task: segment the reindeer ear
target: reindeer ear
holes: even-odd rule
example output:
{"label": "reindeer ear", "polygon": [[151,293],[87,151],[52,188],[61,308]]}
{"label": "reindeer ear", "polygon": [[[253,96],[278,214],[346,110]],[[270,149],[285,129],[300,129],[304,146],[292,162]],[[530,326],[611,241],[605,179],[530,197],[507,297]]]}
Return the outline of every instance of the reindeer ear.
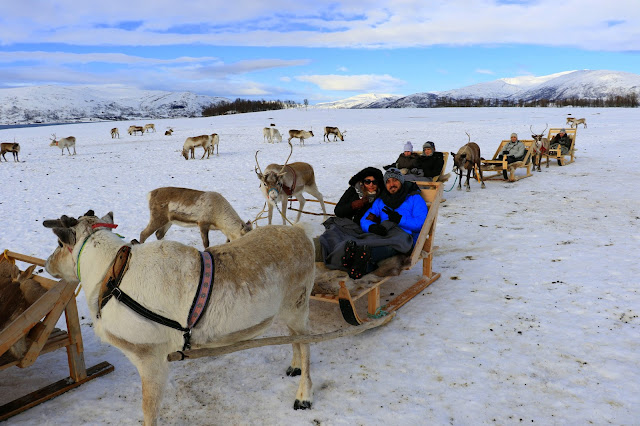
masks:
{"label": "reindeer ear", "polygon": [[55,235],[59,238],[61,242],[67,245],[71,246],[75,246],[76,240],[75,231],[71,229],[67,228],[54,228],[53,231]]}
{"label": "reindeer ear", "polygon": [[44,220],[43,222],[43,226],[47,228],[51,228],[62,227],[62,221],[59,219],[55,219],[53,220]]}
{"label": "reindeer ear", "polygon": [[82,216],[95,216],[95,212],[93,210],[89,210]]}
{"label": "reindeer ear", "polygon": [[68,228],[75,226],[78,222],[76,218],[65,216],[67,215],[62,215],[60,219],[63,227]]}
{"label": "reindeer ear", "polygon": [[113,218],[113,212],[109,211],[103,218],[99,219],[105,223],[113,224],[114,223]]}

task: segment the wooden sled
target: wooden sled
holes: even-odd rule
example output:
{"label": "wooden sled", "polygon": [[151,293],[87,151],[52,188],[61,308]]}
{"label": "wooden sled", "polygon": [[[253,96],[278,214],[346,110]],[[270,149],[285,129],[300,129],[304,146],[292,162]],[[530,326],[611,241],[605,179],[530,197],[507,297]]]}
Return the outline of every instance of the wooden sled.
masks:
{"label": "wooden sled", "polygon": [[[77,285],[62,280],[56,281],[36,275],[32,278],[48,290],[24,312],[0,332],[0,371],[15,365],[21,368],[30,367],[40,355],[62,348],[66,348],[69,368],[69,377],[44,387],[36,391],[0,406],[0,421],[4,420],[59,395],[88,381],[113,371],[114,367],[105,361],[89,368],[85,367],[83,344],[76,302],[74,293]],[[44,260],[8,251],[0,256],[13,263],[19,261],[44,267]],[[29,336],[27,350],[21,359],[14,359],[8,351],[10,347],[24,336]],[[53,328],[64,311],[68,331]]]}
{"label": "wooden sled", "polygon": [[[546,164],[548,165],[551,158],[556,159],[559,166],[567,165],[575,161],[575,142],[577,134],[577,127],[575,128],[571,128],[565,129],[567,135],[571,138],[572,142],[569,150],[566,154],[562,154],[560,147],[554,149],[550,149],[544,156],[546,159]],[[553,138],[562,128],[550,128],[547,136],[550,143]],[[564,157],[569,157],[568,162]]]}
{"label": "wooden sled", "polygon": [[[289,202],[288,209],[289,210],[300,212],[304,214],[307,214],[319,216],[325,215],[321,212],[313,212],[309,211],[301,210],[298,208],[293,207],[293,202],[298,202],[300,201],[296,198],[289,198],[288,201]],[[333,205],[335,206],[338,203],[334,202],[328,201],[325,200],[324,202],[326,206],[326,204]],[[315,199],[307,199],[306,202],[312,202],[319,203],[319,200]],[[327,216],[335,216],[335,214],[327,213]]]}
{"label": "wooden sled", "polygon": [[[511,140],[503,140],[499,146],[491,160],[481,160],[481,169],[483,173],[483,180],[507,180],[511,183],[521,179],[532,176],[532,155],[535,141],[531,140],[521,140],[525,146],[526,150],[523,160],[508,164],[506,160],[506,155],[502,155],[503,148]],[[516,170],[520,168],[525,169],[525,175],[516,175]],[[496,172],[495,174],[489,175],[484,175],[485,172]],[[475,176],[478,180],[478,174],[476,169]]]}
{"label": "wooden sled", "polygon": [[393,279],[393,276],[384,277],[379,281],[364,286],[352,294],[345,285],[345,281],[339,281],[340,288],[337,294],[312,294],[310,299],[338,304],[345,320],[351,325],[359,325],[369,321],[358,314],[354,302],[367,295],[367,312],[369,316],[374,317],[394,312],[439,278],[441,274],[432,272],[433,252],[434,248],[433,244],[438,212],[443,192],[443,184],[439,182],[416,182],[421,188],[421,194],[430,208],[416,243],[410,255],[408,263],[403,270],[410,270],[422,259],[422,275],[420,279],[382,307],[380,301],[380,287],[388,281]]}

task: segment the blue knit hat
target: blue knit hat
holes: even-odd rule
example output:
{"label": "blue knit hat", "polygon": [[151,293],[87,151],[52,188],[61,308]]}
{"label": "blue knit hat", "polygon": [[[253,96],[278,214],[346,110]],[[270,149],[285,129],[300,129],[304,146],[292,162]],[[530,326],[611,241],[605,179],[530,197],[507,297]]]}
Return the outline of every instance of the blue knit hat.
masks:
{"label": "blue knit hat", "polygon": [[384,175],[384,179],[385,185],[389,178],[394,178],[398,180],[402,184],[403,184],[405,180],[404,176],[399,169],[395,168],[389,168]]}
{"label": "blue knit hat", "polygon": [[404,146],[404,151],[413,151],[413,146],[411,142],[409,141],[407,141]]}

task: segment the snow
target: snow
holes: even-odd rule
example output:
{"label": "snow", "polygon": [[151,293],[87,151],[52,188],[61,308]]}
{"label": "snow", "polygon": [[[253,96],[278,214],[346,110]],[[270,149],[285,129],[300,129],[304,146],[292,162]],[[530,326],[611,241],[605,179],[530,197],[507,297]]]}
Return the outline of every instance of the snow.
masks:
{"label": "snow", "polygon": [[[417,147],[427,140],[435,141],[438,150],[455,151],[467,141],[466,130],[487,158],[513,130],[528,139],[530,124],[535,129],[564,126],[566,114],[587,118],[588,128],[578,130],[576,162],[562,167],[556,164],[516,183],[488,182],[484,190],[474,181],[470,192],[451,190],[441,208],[435,238],[434,270],[443,276],[404,306],[387,326],[356,336],[311,345],[314,408],[305,412],[292,410],[298,379],[284,375],[292,353],[289,346],[268,347],[174,364],[160,413],[159,424],[404,424],[636,424],[640,416],[640,367],[638,333],[640,306],[637,253],[640,236],[640,204],[634,184],[640,177],[635,161],[640,155],[634,109],[512,108],[342,110],[310,108],[207,118],[155,120],[159,132],[131,137],[124,131],[132,122],[107,122],[0,130],[0,140],[21,142],[21,163],[0,163],[1,248],[46,259],[56,246],[56,238],[41,222],[64,214],[77,216],[92,208],[101,215],[112,209],[120,234],[135,239],[148,222],[147,191],[162,186],[180,186],[221,192],[245,220],[256,216],[264,204],[253,169],[256,149],[262,167],[287,158],[288,144],[263,144],[262,128],[274,122],[284,135],[289,128],[315,128],[316,135],[300,147],[296,144],[290,161],[305,161],[314,165],[319,189],[327,200],[338,201],[352,175],[367,165],[381,166],[394,160],[408,139]],[[83,292],[78,297],[87,367],[108,360],[116,370],[10,419],[8,424],[138,424],[142,421],[140,380],[135,369],[119,350],[99,341],[93,333]],[[40,358],[31,368],[0,370],[0,404],[66,376],[66,356],[61,349]],[[220,133],[220,155],[211,159],[186,161],[179,155],[185,137],[214,132]],[[312,301],[310,319],[314,334],[346,327],[335,305]],[[60,155],[60,149],[48,146],[49,134],[77,137],[77,156]],[[172,227],[166,237],[201,249],[199,233],[193,228]],[[348,132],[344,142],[323,143],[320,128],[330,124]],[[422,273],[419,265],[384,288],[383,298]],[[319,235],[322,216],[303,215]],[[220,232],[211,232],[212,245],[225,242]],[[121,139],[111,140],[108,130],[119,126]],[[286,334],[286,327],[279,323],[268,335]],[[176,130],[171,137],[162,135],[169,125]]]}

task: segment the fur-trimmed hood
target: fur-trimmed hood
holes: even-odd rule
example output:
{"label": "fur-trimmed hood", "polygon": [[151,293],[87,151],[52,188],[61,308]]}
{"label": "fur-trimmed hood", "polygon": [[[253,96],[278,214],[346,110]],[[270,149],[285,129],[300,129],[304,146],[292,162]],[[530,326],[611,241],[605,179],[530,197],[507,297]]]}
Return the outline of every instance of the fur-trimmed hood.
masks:
{"label": "fur-trimmed hood", "polygon": [[372,176],[379,182],[378,187],[380,188],[384,186],[383,179],[383,175],[381,171],[377,168],[373,167],[366,167],[352,177],[349,181],[349,186],[354,186],[368,176]]}

